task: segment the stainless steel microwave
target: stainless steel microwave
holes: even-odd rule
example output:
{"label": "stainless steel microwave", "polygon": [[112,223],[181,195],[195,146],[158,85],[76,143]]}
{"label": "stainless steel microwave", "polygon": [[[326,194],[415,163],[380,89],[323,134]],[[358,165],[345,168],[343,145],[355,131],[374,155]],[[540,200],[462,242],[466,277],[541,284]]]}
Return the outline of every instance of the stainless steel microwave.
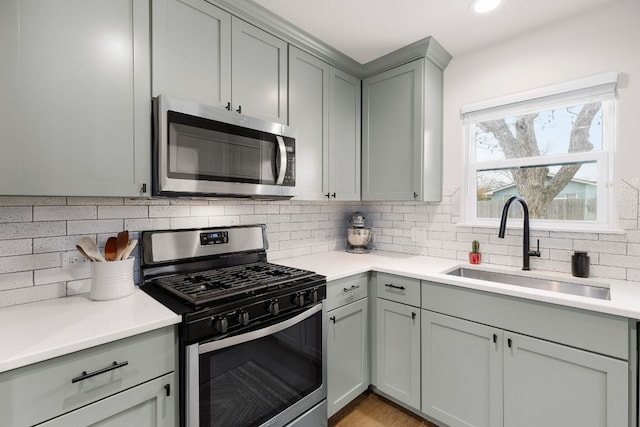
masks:
{"label": "stainless steel microwave", "polygon": [[289,198],[295,196],[295,145],[296,131],[284,125],[246,116],[220,108],[161,95],[153,100],[154,121],[152,194],[156,196],[177,197],[236,197],[259,198]]}

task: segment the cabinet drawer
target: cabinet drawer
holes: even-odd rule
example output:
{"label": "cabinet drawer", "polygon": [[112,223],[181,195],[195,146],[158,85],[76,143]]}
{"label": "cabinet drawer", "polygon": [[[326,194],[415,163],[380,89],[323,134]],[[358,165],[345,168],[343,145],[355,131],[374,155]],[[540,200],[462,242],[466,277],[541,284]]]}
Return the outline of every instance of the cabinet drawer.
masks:
{"label": "cabinet drawer", "polygon": [[[104,398],[175,370],[175,336],[173,326],[138,335],[9,371],[0,375],[0,411],[3,415],[3,422],[16,427],[36,424]],[[114,362],[123,366],[115,367]]]}
{"label": "cabinet drawer", "polygon": [[327,311],[334,309],[363,298],[367,297],[368,293],[368,282],[369,274],[368,272],[333,281],[327,283]]}
{"label": "cabinet drawer", "polygon": [[420,306],[420,280],[384,273],[376,273],[377,293],[378,297],[418,307]]}

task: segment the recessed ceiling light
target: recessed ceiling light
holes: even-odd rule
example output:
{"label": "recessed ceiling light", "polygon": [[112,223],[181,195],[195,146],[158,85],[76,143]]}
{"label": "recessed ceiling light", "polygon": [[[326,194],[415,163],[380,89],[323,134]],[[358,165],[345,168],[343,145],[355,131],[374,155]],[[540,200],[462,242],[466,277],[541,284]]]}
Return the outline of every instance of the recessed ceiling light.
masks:
{"label": "recessed ceiling light", "polygon": [[502,0],[474,0],[472,6],[473,10],[477,13],[485,13],[493,10],[498,7]]}

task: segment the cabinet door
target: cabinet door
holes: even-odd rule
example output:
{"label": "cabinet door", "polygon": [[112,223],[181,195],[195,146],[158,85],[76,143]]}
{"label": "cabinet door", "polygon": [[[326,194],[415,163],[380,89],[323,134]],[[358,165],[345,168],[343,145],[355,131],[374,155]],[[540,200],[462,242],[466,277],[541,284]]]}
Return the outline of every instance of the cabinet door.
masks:
{"label": "cabinet door", "polygon": [[331,416],[367,389],[369,382],[368,318],[367,311],[368,299],[365,298],[329,312],[329,333],[327,346],[328,352],[327,364],[328,368],[328,416]]}
{"label": "cabinet door", "polygon": [[356,201],[360,199],[361,130],[361,83],[359,79],[349,75],[331,66],[330,84],[329,133],[329,191],[332,200]]}
{"label": "cabinet door", "polygon": [[287,43],[280,39],[238,18],[232,17],[232,105],[234,110],[240,110],[241,113],[281,123],[287,124],[288,114],[287,101],[288,97],[287,90],[288,77],[287,68]]}
{"label": "cabinet door", "polygon": [[423,82],[424,60],[417,60],[363,80],[363,132],[362,155],[363,181],[362,200],[413,200],[422,196],[418,192],[420,188],[421,170],[421,147],[423,123],[422,117],[423,101]]}
{"label": "cabinet door", "polygon": [[231,100],[231,15],[203,0],[152,0],[152,41],[153,77],[152,86],[153,96],[164,94],[198,102],[208,105],[225,107]]}
{"label": "cabinet door", "polygon": [[622,361],[569,347],[511,333],[505,333],[504,358],[504,422],[507,427],[572,426],[588,427],[623,426],[629,425],[628,396],[628,364]]}
{"label": "cabinet door", "polygon": [[145,427],[171,427],[177,425],[175,398],[176,389],[174,383],[174,374],[172,373],[142,384],[71,412],[38,425],[44,427],[81,427],[85,426],[116,427],[128,426]]}
{"label": "cabinet door", "polygon": [[377,380],[376,387],[381,391],[407,405],[420,410],[420,310],[414,307],[377,298],[376,352]]}
{"label": "cabinet door", "polygon": [[302,200],[325,200],[328,188],[329,92],[329,65],[318,59],[290,45],[289,52],[289,125],[297,129],[298,133],[296,141],[296,189],[298,193],[296,198]]}
{"label": "cabinet door", "polygon": [[502,331],[483,325],[428,311],[422,309],[422,412],[452,427],[502,427]]}
{"label": "cabinet door", "polygon": [[3,54],[0,78],[0,194],[13,195],[141,196],[142,184],[150,182],[150,111],[149,4],[143,0],[96,0],[90,2],[79,0],[39,1],[4,0],[0,4],[0,50]]}

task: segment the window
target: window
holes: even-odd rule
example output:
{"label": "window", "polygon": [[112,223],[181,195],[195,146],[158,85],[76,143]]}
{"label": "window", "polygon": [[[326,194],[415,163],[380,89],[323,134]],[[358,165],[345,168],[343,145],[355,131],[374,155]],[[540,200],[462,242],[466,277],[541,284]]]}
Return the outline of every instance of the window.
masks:
{"label": "window", "polygon": [[[478,225],[495,225],[500,218],[505,200],[516,194],[527,201],[532,225],[546,228],[565,229],[612,229],[612,165],[615,116],[614,115],[616,73],[607,73],[575,81],[524,93],[465,106],[462,111],[467,132],[466,199],[466,221]],[[519,215],[518,209],[513,208],[511,215]]]}

